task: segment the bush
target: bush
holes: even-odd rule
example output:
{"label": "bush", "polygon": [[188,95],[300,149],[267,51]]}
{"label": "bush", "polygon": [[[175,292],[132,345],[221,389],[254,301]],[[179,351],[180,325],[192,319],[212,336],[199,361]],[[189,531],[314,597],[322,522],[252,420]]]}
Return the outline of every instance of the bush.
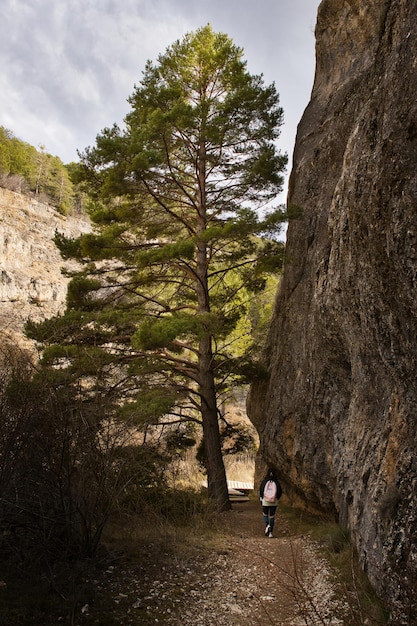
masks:
{"label": "bush", "polygon": [[125,424],[116,422],[107,414],[100,398],[88,403],[83,395],[75,396],[72,388],[63,386],[55,388],[47,370],[37,370],[28,353],[6,344],[0,363],[0,487],[2,495],[0,502],[0,530],[4,540],[2,546],[3,556],[14,556],[34,564],[57,559],[92,556],[97,549],[105,526],[111,514],[127,497],[136,498],[156,483],[162,460],[152,447],[142,444],[132,445],[133,433]]}

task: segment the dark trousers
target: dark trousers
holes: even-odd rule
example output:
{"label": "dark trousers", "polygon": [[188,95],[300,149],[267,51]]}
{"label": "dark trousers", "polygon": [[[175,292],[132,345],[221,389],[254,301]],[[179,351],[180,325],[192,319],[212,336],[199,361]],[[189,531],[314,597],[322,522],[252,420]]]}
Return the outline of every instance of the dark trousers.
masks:
{"label": "dark trousers", "polygon": [[263,516],[265,524],[270,526],[272,532],[274,526],[275,518],[275,514],[277,509],[276,505],[272,506],[262,506]]}

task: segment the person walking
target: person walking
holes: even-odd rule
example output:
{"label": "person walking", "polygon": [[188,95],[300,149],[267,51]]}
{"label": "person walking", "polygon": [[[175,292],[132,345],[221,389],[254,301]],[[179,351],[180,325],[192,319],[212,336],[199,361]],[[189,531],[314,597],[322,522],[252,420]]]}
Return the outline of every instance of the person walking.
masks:
{"label": "person walking", "polygon": [[282,489],[276,474],[274,468],[269,468],[260,485],[260,499],[262,506],[263,518],[265,525],[265,536],[272,538],[273,534],[276,513],[278,502],[282,494]]}

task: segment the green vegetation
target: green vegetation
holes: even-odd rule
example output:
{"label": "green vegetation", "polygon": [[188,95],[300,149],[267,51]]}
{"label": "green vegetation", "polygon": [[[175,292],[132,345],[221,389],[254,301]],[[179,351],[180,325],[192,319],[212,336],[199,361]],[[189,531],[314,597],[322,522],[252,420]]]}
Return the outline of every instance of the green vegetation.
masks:
{"label": "green vegetation", "polygon": [[71,174],[75,164],[64,165],[59,157],[48,154],[42,146],[38,151],[35,147],[16,138],[10,130],[0,126],[0,186],[7,188],[18,193],[33,194],[41,201],[50,204],[63,214],[78,212],[82,210],[83,196],[74,185],[71,180]]}
{"label": "green vegetation", "polygon": [[195,441],[191,428],[202,427],[204,447],[203,462],[206,467],[209,493],[219,510],[228,509],[229,503],[223,459],[220,423],[224,418],[224,406],[232,389],[264,374],[258,365],[259,335],[253,340],[252,327],[264,323],[264,316],[255,314],[255,302],[270,279],[281,268],[284,246],[277,238],[286,216],[281,207],[270,206],[281,189],[287,159],[275,147],[283,115],[275,85],[265,86],[262,77],[248,74],[242,53],[225,34],[215,34],[209,25],[176,42],[154,64],[148,62],[141,82],[130,98],[131,111],[126,117],[124,130],[115,126],[101,131],[95,147],[86,149],[75,177],[92,198],[91,216],[98,230],[75,241],[56,239],[64,256],[76,257],[85,267],[70,283],[65,316],[38,325],[28,324],[28,335],[44,343],[43,366],[56,387],[74,395],[98,426],[102,419],[124,423],[146,436],[157,437],[157,426],[177,428],[176,441]]}

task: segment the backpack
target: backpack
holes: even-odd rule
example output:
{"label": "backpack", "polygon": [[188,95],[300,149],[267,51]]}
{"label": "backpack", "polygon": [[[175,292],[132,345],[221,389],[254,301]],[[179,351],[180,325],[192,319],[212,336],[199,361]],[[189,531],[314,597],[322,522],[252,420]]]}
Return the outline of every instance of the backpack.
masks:
{"label": "backpack", "polygon": [[265,485],[263,493],[263,497],[266,502],[274,503],[278,499],[279,499],[281,495],[280,491],[281,491],[277,484],[274,480],[268,480]]}

